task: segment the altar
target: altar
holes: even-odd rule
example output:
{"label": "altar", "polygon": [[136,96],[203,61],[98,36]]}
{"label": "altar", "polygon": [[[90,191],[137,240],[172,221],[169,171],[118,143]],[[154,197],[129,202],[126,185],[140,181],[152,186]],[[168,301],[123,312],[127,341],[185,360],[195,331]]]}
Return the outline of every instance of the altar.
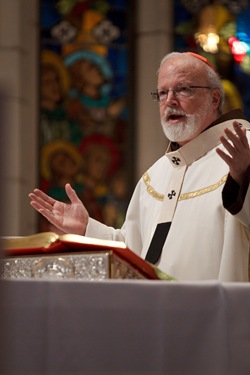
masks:
{"label": "altar", "polygon": [[93,281],[59,280],[31,280],[0,280],[1,312],[0,327],[1,331],[0,374],[11,375],[175,375],[250,375],[250,284],[246,283],[190,282],[183,282],[151,280],[115,280]]}

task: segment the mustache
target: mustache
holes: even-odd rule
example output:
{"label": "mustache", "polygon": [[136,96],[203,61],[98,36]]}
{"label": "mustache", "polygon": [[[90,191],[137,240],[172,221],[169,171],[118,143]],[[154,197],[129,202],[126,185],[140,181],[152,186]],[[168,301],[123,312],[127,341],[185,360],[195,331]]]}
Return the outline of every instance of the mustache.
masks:
{"label": "mustache", "polygon": [[174,115],[189,117],[191,117],[191,115],[186,113],[185,111],[178,109],[169,107],[167,108],[166,109],[164,113],[164,118],[167,119],[168,119],[169,116]]}

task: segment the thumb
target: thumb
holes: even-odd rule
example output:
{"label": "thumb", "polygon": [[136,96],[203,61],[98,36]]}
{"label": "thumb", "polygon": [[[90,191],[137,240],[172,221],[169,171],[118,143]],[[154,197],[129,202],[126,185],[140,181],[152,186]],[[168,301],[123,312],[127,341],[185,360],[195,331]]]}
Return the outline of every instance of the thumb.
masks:
{"label": "thumb", "polygon": [[75,191],[68,182],[65,186],[65,190],[67,195],[70,200],[70,201],[72,204],[75,203],[80,203],[81,201],[77,195]]}

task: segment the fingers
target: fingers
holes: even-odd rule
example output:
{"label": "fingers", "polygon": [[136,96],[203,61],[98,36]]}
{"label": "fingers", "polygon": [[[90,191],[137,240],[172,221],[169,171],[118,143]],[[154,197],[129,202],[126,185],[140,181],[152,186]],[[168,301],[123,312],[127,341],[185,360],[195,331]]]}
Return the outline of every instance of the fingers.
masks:
{"label": "fingers", "polygon": [[36,201],[37,197],[32,193],[28,195],[30,196],[32,200],[34,198],[32,198],[33,194],[35,196],[35,200],[33,200],[30,203],[30,205],[47,219],[53,224],[55,225],[56,221],[55,217],[54,216],[52,211],[53,209],[52,205],[50,209],[48,205],[46,208],[45,208],[43,204],[41,204]]}
{"label": "fingers", "polygon": [[249,147],[248,141],[246,135],[246,129],[240,127],[242,126],[237,122],[235,120],[233,124],[234,130],[236,132],[234,132],[227,128],[224,131],[224,132],[226,136],[221,136],[220,138],[221,142],[225,148],[230,154],[231,156],[235,156],[237,153],[241,153],[244,149],[248,151]]}
{"label": "fingers", "polygon": [[32,201],[30,202],[31,206],[38,210],[42,208],[49,210],[47,211],[52,211],[54,205],[56,201],[56,200],[50,197],[39,189],[35,189],[34,192],[29,194],[29,198],[30,197]]}
{"label": "fingers", "polygon": [[58,220],[53,214],[53,212],[42,208],[37,211],[42,215],[51,223],[57,227],[58,225]]}
{"label": "fingers", "polygon": [[[29,196],[32,200],[32,204],[34,207],[33,203],[35,202],[37,207],[39,205],[40,208],[45,208],[49,210],[51,210],[57,201],[51,197],[49,196],[39,189],[34,189],[34,192],[29,194]],[[73,189],[69,183],[67,183],[65,187],[66,192],[72,204],[73,203],[77,203],[81,202],[74,189]]]}
{"label": "fingers", "polygon": [[241,127],[241,126],[238,122],[234,121],[233,124],[234,129],[235,133],[230,130],[227,128],[225,129],[225,133],[227,136],[233,143],[236,148],[240,149],[243,147],[241,146],[248,147],[248,141],[246,135],[246,129]]}
{"label": "fingers", "polygon": [[[222,137],[221,135],[220,140],[222,144],[228,152],[232,155],[235,153],[235,147],[234,149],[235,143],[234,146],[231,144],[230,143],[223,135]],[[232,140],[231,138],[231,134],[230,134],[226,131],[227,129],[225,131],[226,135],[227,133],[228,139]]]}
{"label": "fingers", "polygon": [[243,128],[241,124],[236,121],[234,121],[233,124],[234,129],[236,133],[240,140],[246,144],[248,144],[248,141],[246,135],[246,128]]}
{"label": "fingers", "polygon": [[30,205],[35,209],[42,215],[51,223],[56,226],[57,226],[58,222],[58,219],[54,216],[53,209],[56,200],[55,200],[44,193],[40,190],[35,188],[34,193],[30,193],[29,196],[31,199]]}
{"label": "fingers", "polygon": [[216,148],[217,154],[226,162],[229,167],[229,171],[234,180],[240,184],[243,180],[245,171],[246,171],[250,164],[250,150],[245,128],[241,128],[241,125],[237,121],[233,121],[233,126],[234,130],[232,131],[227,128],[224,131],[225,135],[220,136],[220,140],[225,149],[224,151],[219,148],[220,147]]}
{"label": "fingers", "polygon": [[219,148],[216,148],[216,151],[219,156],[229,165],[230,165],[231,159],[231,157]]}

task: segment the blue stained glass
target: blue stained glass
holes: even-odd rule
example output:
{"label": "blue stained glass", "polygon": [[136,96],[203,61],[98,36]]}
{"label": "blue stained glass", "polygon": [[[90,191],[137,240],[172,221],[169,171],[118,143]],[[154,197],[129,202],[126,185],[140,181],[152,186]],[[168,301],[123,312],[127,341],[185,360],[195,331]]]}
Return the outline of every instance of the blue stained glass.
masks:
{"label": "blue stained glass", "polygon": [[[243,104],[243,110],[246,117],[250,120],[250,112],[249,108],[250,96],[250,66],[248,70],[242,63],[236,61],[228,43],[229,36],[235,36],[241,41],[246,43],[246,50],[249,55],[250,39],[250,6],[246,7],[246,2],[243,3],[237,2],[237,12],[232,10],[236,8],[225,6],[224,15],[229,11],[230,19],[225,19],[223,25],[223,17],[216,23],[221,26],[219,31],[220,39],[219,49],[217,53],[213,53],[205,52],[195,39],[195,34],[198,30],[199,21],[201,13],[204,8],[196,1],[185,1],[188,3],[190,12],[192,8],[192,4],[198,4],[196,11],[191,14],[184,5],[184,1],[176,0],[174,3],[174,50],[183,51],[191,50],[206,57],[215,65],[218,72],[223,79],[230,81],[239,93],[240,100]],[[236,25],[236,31],[235,35],[230,35],[226,37],[227,33],[222,33],[223,27],[229,27],[231,21],[232,26]],[[211,12],[214,5],[212,1],[206,1],[204,5],[209,3]],[[214,18],[219,14],[214,7],[215,11]],[[228,5],[224,0],[221,5]],[[239,99],[235,101],[239,104]],[[233,98],[231,98],[233,103]]]}
{"label": "blue stained glass", "polygon": [[249,8],[245,10],[245,11],[238,14],[236,18],[236,36],[242,41],[250,42],[250,21],[249,23],[250,16],[250,6]]}

